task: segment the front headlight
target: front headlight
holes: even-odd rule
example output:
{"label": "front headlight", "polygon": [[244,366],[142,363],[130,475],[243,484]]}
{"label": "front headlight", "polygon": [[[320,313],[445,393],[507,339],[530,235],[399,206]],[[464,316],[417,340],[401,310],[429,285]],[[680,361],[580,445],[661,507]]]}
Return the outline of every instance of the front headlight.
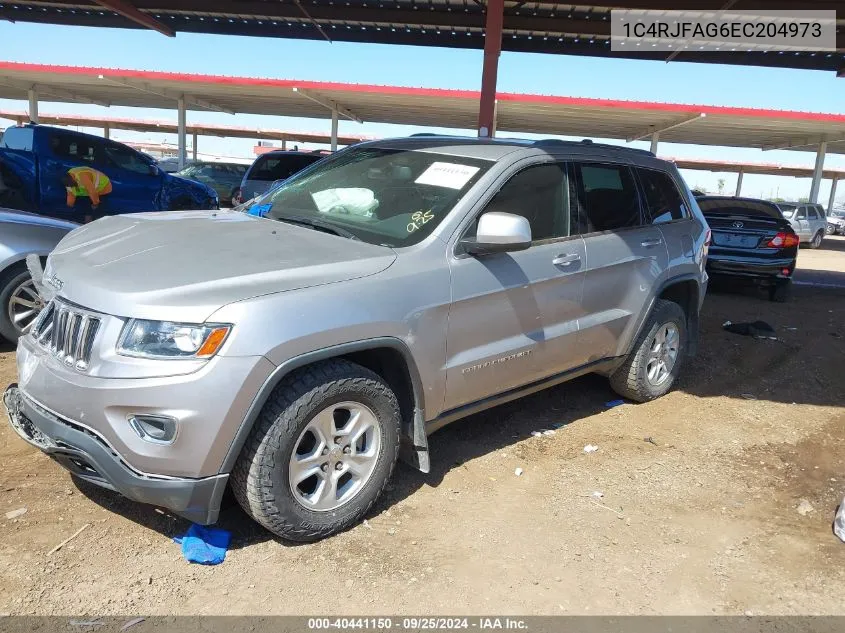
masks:
{"label": "front headlight", "polygon": [[117,347],[118,354],[135,357],[165,359],[206,359],[211,357],[220,349],[233,326],[225,324],[191,324],[133,319],[126,323],[119,339]]}

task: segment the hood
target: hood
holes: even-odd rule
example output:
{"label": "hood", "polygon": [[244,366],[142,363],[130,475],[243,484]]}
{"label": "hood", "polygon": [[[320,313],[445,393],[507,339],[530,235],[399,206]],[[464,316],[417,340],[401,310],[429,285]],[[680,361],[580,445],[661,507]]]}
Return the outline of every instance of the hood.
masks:
{"label": "hood", "polygon": [[29,212],[4,208],[0,208],[0,223],[7,222],[62,229],[70,231],[78,227],[78,224],[71,222],[48,217]]}
{"label": "hood", "polygon": [[55,277],[60,296],[89,309],[119,316],[190,322],[202,322],[223,305],[252,297],[345,281],[378,273],[389,267],[396,258],[392,249],[336,236],[319,231],[235,212],[219,211],[189,211],[146,213],[107,217],[80,228],[63,239],[51,254],[44,279]]}

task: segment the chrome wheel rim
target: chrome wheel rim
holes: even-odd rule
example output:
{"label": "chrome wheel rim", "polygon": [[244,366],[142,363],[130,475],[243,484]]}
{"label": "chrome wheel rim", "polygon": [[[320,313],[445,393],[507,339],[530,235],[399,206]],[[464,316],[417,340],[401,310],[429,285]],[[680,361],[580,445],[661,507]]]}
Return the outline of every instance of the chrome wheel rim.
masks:
{"label": "chrome wheel rim", "polygon": [[647,379],[652,386],[659,386],[666,382],[670,377],[677,360],[679,352],[680,336],[678,327],[673,323],[666,323],[659,327],[652,340],[646,366],[646,373]]}
{"label": "chrome wheel rim", "polygon": [[16,287],[11,294],[7,310],[9,319],[18,332],[22,334],[26,334],[32,326],[41,310],[43,309],[44,303],[38,293],[35,285],[32,279],[28,279]]}
{"label": "chrome wheel rim", "polygon": [[381,446],[381,430],[379,421],[373,411],[365,405],[355,402],[341,402],[329,406],[318,413],[308,422],[294,445],[289,464],[289,479],[291,492],[298,503],[309,510],[323,512],[335,510],[355,498],[371,478],[377,464]]}

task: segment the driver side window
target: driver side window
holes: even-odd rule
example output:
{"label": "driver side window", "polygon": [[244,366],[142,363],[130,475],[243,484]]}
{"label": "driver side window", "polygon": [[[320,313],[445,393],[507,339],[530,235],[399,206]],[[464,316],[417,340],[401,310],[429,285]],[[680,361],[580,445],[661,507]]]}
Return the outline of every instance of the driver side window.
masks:
{"label": "driver side window", "polygon": [[[532,243],[570,236],[569,189],[566,163],[552,163],[531,166],[517,173],[508,180],[489,202],[479,215],[490,212],[503,212],[526,217],[531,227]],[[477,228],[478,217],[465,233],[465,237],[475,237]]]}
{"label": "driver side window", "polygon": [[796,219],[803,220],[801,219],[806,219],[806,207],[801,206],[803,207],[799,207],[796,213]]}

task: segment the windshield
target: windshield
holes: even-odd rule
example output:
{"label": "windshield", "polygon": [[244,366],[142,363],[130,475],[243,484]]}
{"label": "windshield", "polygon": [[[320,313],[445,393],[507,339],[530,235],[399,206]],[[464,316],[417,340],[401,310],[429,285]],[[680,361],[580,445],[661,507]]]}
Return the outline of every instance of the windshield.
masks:
{"label": "windshield", "polygon": [[313,222],[337,229],[339,234],[349,234],[362,241],[396,247],[410,246],[419,242],[431,233],[448,214],[461,197],[494,162],[484,160],[444,155],[424,150],[407,151],[376,148],[353,148],[340,153],[291,178],[268,193],[250,209],[250,213],[284,221]]}

